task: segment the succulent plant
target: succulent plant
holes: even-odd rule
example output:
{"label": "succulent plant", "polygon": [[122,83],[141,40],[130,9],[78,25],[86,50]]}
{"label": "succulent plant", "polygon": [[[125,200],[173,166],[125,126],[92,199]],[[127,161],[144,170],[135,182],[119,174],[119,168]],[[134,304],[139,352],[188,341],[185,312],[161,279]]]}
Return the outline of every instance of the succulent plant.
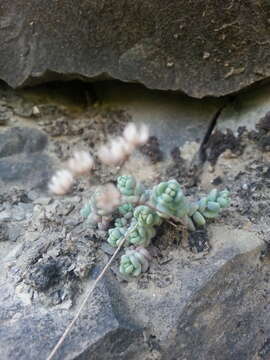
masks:
{"label": "succulent plant", "polygon": [[[153,226],[144,226],[137,223],[137,225],[129,234],[128,237],[128,243],[133,245],[147,247],[150,243],[152,238],[155,236],[156,232]],[[136,223],[135,220],[132,225],[130,226],[134,226],[134,222]]]}
{"label": "succulent plant", "polygon": [[[155,236],[156,232],[154,228],[155,225],[161,225],[162,220],[156,213],[147,206],[142,205],[135,208],[134,213],[133,211],[134,216],[130,222],[125,217],[117,218],[115,221],[115,228],[109,230],[109,235],[108,242],[113,246],[117,246],[122,237],[123,229],[130,231],[128,235],[126,244],[132,244],[138,246],[142,246],[147,247],[150,243],[152,238]],[[126,213],[122,210],[122,214]],[[127,226],[129,222],[129,227]]]}
{"label": "succulent plant", "polygon": [[219,204],[221,208],[227,208],[230,204],[230,193],[226,188],[225,190],[218,192],[216,199],[216,200]]}
{"label": "succulent plant", "polygon": [[187,215],[188,209],[187,201],[182,191],[179,183],[175,180],[169,180],[171,181],[161,183],[154,187],[151,195],[150,202],[158,211],[158,215],[161,217],[168,217],[173,216],[181,218]]}
{"label": "succulent plant", "polygon": [[156,233],[155,227],[161,225],[163,219],[173,217],[183,221],[189,230],[194,231],[197,226],[202,226],[206,224],[207,219],[217,218],[221,210],[229,205],[229,191],[225,190],[219,191],[215,189],[210,192],[208,196],[202,198],[197,202],[193,203],[189,202],[182,192],[180,184],[176,180],[172,180],[158,184],[151,190],[146,190],[133,176],[120,176],[117,181],[117,189],[111,185],[108,192],[109,197],[111,193],[111,205],[107,205],[108,199],[106,194],[100,195],[100,190],[96,191],[88,203],[82,208],[81,213],[91,224],[97,223],[100,228],[106,228],[112,220],[112,213],[117,209],[120,217],[116,218],[114,223],[115,227],[108,230],[109,235],[107,241],[113,248],[118,246],[125,236],[126,237],[125,246],[140,246],[135,250],[127,250],[121,259],[120,272],[126,276],[137,276],[148,268],[148,259],[145,247],[148,247]]}
{"label": "succulent plant", "polygon": [[[163,220],[171,218],[175,221],[180,223],[190,230],[195,230],[197,226],[204,226],[207,219],[212,219],[217,217],[222,209],[229,205],[229,194],[227,190],[219,191],[214,189],[205,197],[194,203],[190,203],[184,195],[179,183],[173,179],[159,184],[148,190],[131,175],[122,175],[117,178],[117,188],[112,182],[97,188],[91,198],[84,206],[81,211],[81,215],[86,218],[89,223],[105,230],[113,220],[113,216],[116,209],[120,216],[114,220],[115,227],[108,230],[108,242],[112,247],[129,246],[140,246],[136,249],[128,249],[121,259],[120,272],[126,276],[137,276],[142,272],[146,271],[149,266],[150,255],[145,248],[149,245],[156,233],[156,226],[160,226]],[[107,165],[123,165],[133,152],[135,148],[146,143],[149,137],[148,127],[143,125],[138,128],[135,124],[131,123],[126,126],[122,136],[111,140],[110,144],[102,146],[97,153],[100,160]],[[49,188],[54,194],[62,195],[70,191],[74,181],[74,176],[83,175],[94,169],[94,162],[92,156],[84,151],[76,152],[67,164],[69,169],[60,170],[52,178]]]}
{"label": "succulent plant", "polygon": [[126,228],[116,227],[118,228],[113,228],[108,230],[109,236],[107,240],[109,244],[113,247],[117,247],[125,235],[127,230]]}
{"label": "succulent plant", "polygon": [[121,215],[127,219],[129,219],[133,217],[134,207],[131,203],[126,203],[122,204],[122,205],[118,207],[118,210]]}
{"label": "succulent plant", "polygon": [[222,208],[228,207],[230,202],[229,195],[229,190],[218,191],[217,189],[213,189],[206,198],[205,196],[196,203],[190,206],[188,214],[191,218],[194,223],[199,226],[202,226],[206,224],[206,219],[216,218],[219,214]]}
{"label": "succulent plant", "polygon": [[80,212],[81,214],[91,226],[95,226],[97,224],[100,229],[104,229],[104,230],[108,228],[108,226],[112,219],[112,214],[108,212],[104,211],[103,211],[97,207],[95,199],[95,194],[94,194],[89,202],[84,205]]}
{"label": "succulent plant", "polygon": [[147,206],[143,205],[136,207],[134,213],[134,217],[137,221],[139,225],[144,226],[150,226],[161,225],[162,221],[161,217],[153,210]]}
{"label": "succulent plant", "polygon": [[84,218],[89,218],[87,217],[91,214],[92,210],[91,203],[89,202],[87,203],[83,206],[83,207],[80,212],[81,216],[86,217]]}
{"label": "succulent plant", "polygon": [[136,249],[127,249],[125,254],[121,257],[120,267],[119,269],[120,273],[126,277],[135,277],[139,276],[142,272],[146,272],[149,267],[149,263],[151,259],[151,257],[149,253],[146,249],[142,248],[138,248]]}
{"label": "succulent plant", "polygon": [[128,196],[132,196],[135,195],[135,192],[138,192],[137,185],[137,183],[134,177],[126,175],[124,176],[119,176],[117,180],[117,186],[122,195]]}
{"label": "succulent plant", "polygon": [[129,175],[124,175],[126,176],[119,176],[117,180],[117,186],[119,190],[122,195],[122,197],[127,203],[131,203],[135,204],[139,202],[145,202],[149,196],[143,185],[137,181],[134,177]]}
{"label": "succulent plant", "polygon": [[92,204],[92,201],[89,201],[89,202],[85,204],[83,208],[81,209],[80,213],[85,219],[86,217],[87,222],[93,225],[94,225],[97,223],[103,222],[102,221],[102,216],[97,214],[95,209]]}
{"label": "succulent plant", "polygon": [[127,227],[129,223],[128,219],[124,218],[126,217],[120,217],[122,218],[117,218],[114,223],[115,227]]}
{"label": "succulent plant", "polygon": [[224,208],[228,207],[229,203],[230,203],[228,190],[224,190],[220,192],[216,189],[213,189],[207,197],[203,198],[199,201],[199,210],[204,217],[207,218],[215,218],[218,216],[221,209]]}

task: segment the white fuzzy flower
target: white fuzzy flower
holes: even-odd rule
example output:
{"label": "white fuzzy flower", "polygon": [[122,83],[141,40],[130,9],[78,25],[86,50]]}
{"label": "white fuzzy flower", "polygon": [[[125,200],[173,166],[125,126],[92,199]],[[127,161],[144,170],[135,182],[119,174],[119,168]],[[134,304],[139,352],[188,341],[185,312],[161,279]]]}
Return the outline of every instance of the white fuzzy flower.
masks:
{"label": "white fuzzy flower", "polygon": [[67,164],[70,171],[76,176],[87,174],[93,167],[94,165],[94,161],[92,157],[88,152],[84,151],[75,151],[73,157],[69,159]]}
{"label": "white fuzzy flower", "polygon": [[123,137],[119,137],[112,140],[111,141],[109,145],[105,145],[101,146],[98,152],[98,156],[100,160],[104,163],[108,165],[116,165],[124,161],[130,156],[134,149],[134,146],[126,141]]}
{"label": "white fuzzy flower", "polygon": [[98,150],[97,155],[101,161],[102,162],[108,165],[116,163],[112,157],[109,147],[105,145],[102,145]]}
{"label": "white fuzzy flower", "polygon": [[143,145],[148,141],[149,135],[149,131],[148,127],[144,124],[138,127],[133,123],[128,123],[123,132],[123,135],[127,142],[133,145],[134,147]]}
{"label": "white fuzzy flower", "polygon": [[104,145],[100,148],[98,152],[98,156],[101,161],[107,165],[117,165],[122,163],[129,158],[132,153],[136,147],[142,145],[146,143],[149,137],[149,131],[147,125],[141,125],[140,127],[136,127],[134,123],[129,123],[125,128],[123,133],[123,137],[119,137],[111,140],[108,145]]}
{"label": "white fuzzy flower", "polygon": [[57,195],[63,195],[69,192],[74,182],[73,174],[69,171],[64,169],[56,172],[57,173],[53,176],[49,185],[49,190],[53,193]]}
{"label": "white fuzzy flower", "polygon": [[101,190],[97,193],[95,198],[96,202],[95,204],[99,214],[102,215],[109,214],[113,212],[120,204],[121,199],[121,195],[116,186],[110,183],[105,185],[104,186],[104,187],[100,189]]}
{"label": "white fuzzy flower", "polygon": [[115,152],[116,154],[121,152],[124,158],[131,155],[131,154],[134,150],[134,146],[128,142],[122,137],[117,137],[111,141],[111,148],[114,154]]}

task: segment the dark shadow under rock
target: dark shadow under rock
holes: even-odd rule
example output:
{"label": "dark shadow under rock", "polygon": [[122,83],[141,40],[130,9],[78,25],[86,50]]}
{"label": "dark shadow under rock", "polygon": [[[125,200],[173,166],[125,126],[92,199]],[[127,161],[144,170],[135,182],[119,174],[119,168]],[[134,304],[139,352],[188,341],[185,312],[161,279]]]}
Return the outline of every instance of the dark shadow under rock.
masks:
{"label": "dark shadow under rock", "polygon": [[198,229],[189,233],[188,243],[189,243],[190,250],[196,253],[197,253],[209,250],[209,240],[208,235],[207,228],[201,228],[203,229]]}
{"label": "dark shadow under rock", "polygon": [[227,129],[225,133],[218,130],[215,130],[213,134],[210,137],[207,144],[206,154],[207,156],[207,160],[213,164],[215,164],[219,156],[226,150],[230,150],[235,154],[240,156],[243,151],[243,145],[241,144],[240,137],[236,137],[230,129]]}
{"label": "dark shadow under rock", "polygon": [[[56,283],[57,283],[58,279],[60,276],[61,269],[61,265],[56,259],[50,258],[49,258],[46,263],[42,263],[38,262],[34,271],[29,270],[27,282],[28,283],[32,286],[38,291],[45,291]],[[71,265],[70,263],[69,266]]]}
{"label": "dark shadow under rock", "polygon": [[163,154],[161,150],[160,149],[159,142],[156,136],[151,136],[146,144],[141,147],[140,149],[141,153],[148,157],[153,164],[154,162],[154,164],[163,160]]}
{"label": "dark shadow under rock", "polygon": [[261,118],[256,125],[256,131],[254,130],[250,131],[248,135],[250,140],[254,141],[262,151],[269,151],[270,149],[270,112],[267,112],[264,117]]}

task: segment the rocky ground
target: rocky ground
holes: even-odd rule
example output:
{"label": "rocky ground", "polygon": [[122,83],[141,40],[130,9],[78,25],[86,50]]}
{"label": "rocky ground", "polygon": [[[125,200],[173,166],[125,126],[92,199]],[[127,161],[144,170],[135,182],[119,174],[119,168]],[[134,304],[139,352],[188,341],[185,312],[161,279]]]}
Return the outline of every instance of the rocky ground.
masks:
{"label": "rocky ground", "polygon": [[192,100],[179,95],[148,91],[137,86],[111,83],[88,85],[76,83],[52,84],[32,89],[13,91],[2,84],[0,90],[0,249],[2,268],[0,275],[1,323],[0,331],[1,359],[45,359],[76,311],[83,295],[113,251],[106,242],[106,232],[89,229],[78,212],[91,193],[91,186],[115,180],[119,169],[109,169],[97,163],[95,175],[75,184],[72,194],[63,198],[55,197],[48,193],[47,186],[50,177],[72,153],[73,149],[87,149],[95,154],[97,147],[109,137],[120,133],[127,121],[144,122],[149,124],[152,136],[147,144],[137,152],[121,171],[132,173],[148,186],[173,177],[181,183],[187,196],[195,199],[214,187],[230,189],[232,196],[232,206],[223,212],[221,217],[185,239],[179,230],[166,223],[161,227],[150,248],[153,258],[149,271],[137,280],[127,283],[119,276],[116,262],[90,299],[78,322],[54,359],[222,359],[269,359],[270,355],[269,295],[270,161],[270,101],[267,87],[231,99],[209,100]]}

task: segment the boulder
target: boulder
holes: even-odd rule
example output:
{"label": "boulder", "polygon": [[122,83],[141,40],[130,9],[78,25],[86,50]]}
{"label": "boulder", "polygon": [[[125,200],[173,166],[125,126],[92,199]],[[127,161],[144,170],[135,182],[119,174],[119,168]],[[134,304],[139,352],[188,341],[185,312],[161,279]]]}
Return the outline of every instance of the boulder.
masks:
{"label": "boulder", "polygon": [[171,348],[171,355],[170,360],[198,359],[202,360],[211,358],[220,360],[237,359],[269,359],[270,354],[269,339],[263,334],[269,334],[269,326],[265,312],[268,306],[264,303],[264,295],[270,290],[266,283],[268,276],[267,265],[264,269],[260,264],[258,253],[251,252],[244,255],[237,256],[234,260],[228,262],[218,274],[214,275],[210,282],[193,298],[191,303],[187,305],[178,320],[175,339]]}
{"label": "boulder", "polygon": [[2,0],[0,10],[1,15],[0,28],[0,78],[13,87],[60,79],[80,79],[89,80],[113,78],[125,81],[142,83],[148,88],[164,90],[179,90],[193,97],[220,96],[236,92],[261,80],[267,80],[269,76],[269,31],[270,7],[267,0],[218,2],[213,0],[206,1],[200,0],[169,0],[165,2],[161,0],[137,1],[126,0],[109,1],[86,0],[78,2],[68,0],[64,2],[43,0],[29,0],[27,5],[19,0]]}
{"label": "boulder", "polygon": [[[171,360],[199,359],[204,360],[211,358],[223,360],[234,359],[251,359],[256,358],[265,346],[266,338],[264,334],[269,334],[269,329],[267,311],[264,295],[269,292],[268,277],[268,259],[264,265],[260,260],[260,255],[263,245],[254,233],[215,225],[210,228],[212,251],[205,257],[201,257],[191,263],[182,259],[180,251],[173,261],[161,265],[163,273],[163,279],[159,277],[157,269],[150,268],[150,275],[154,283],[151,289],[136,288],[131,284],[121,291],[127,301],[129,313],[133,315],[133,320],[148,327],[148,334],[153,343],[152,347],[159,353],[162,359]],[[268,359],[270,353],[269,345],[262,359]]]}
{"label": "boulder", "polygon": [[[59,352],[55,355],[54,359],[81,359],[112,359],[136,359],[135,354],[143,354],[146,349],[143,339],[143,332],[134,326],[130,327],[126,324],[120,324],[113,311],[109,295],[105,285],[102,283],[92,296],[82,316],[79,321],[78,327],[73,330],[70,334],[69,339],[65,341]],[[50,352],[61,336],[62,332],[72,319],[73,311],[59,309],[55,311],[48,311],[39,307],[23,305],[19,302],[13,302],[11,306],[11,294],[8,288],[2,286],[0,292],[1,300],[4,290],[5,294],[4,300],[1,304],[1,321],[2,325],[0,330],[1,346],[2,350],[1,359],[46,359]]]}

